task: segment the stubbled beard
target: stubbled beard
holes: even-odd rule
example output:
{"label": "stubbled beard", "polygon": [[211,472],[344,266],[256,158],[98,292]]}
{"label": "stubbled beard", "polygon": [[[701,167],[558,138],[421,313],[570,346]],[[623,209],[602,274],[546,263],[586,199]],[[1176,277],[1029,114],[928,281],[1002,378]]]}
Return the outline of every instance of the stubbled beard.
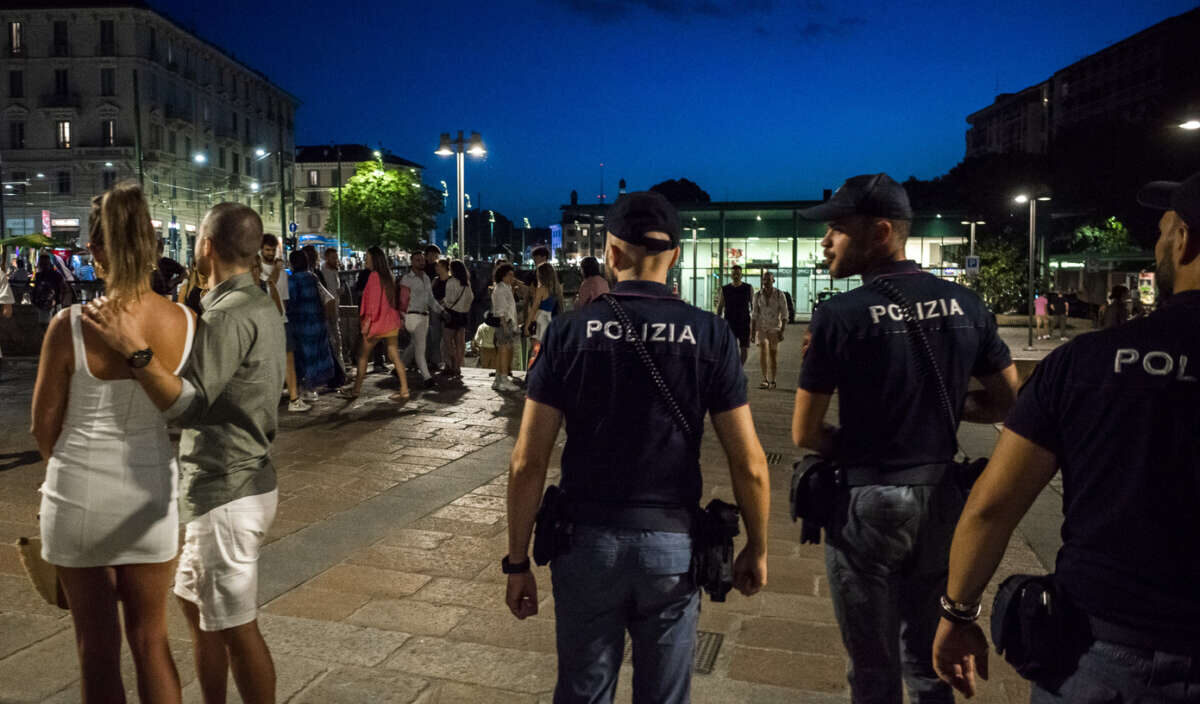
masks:
{"label": "stubbled beard", "polygon": [[1173,293],[1175,269],[1172,261],[1168,258],[1164,258],[1163,260],[1157,263],[1155,282],[1158,290],[1159,298],[1162,300],[1168,299]]}

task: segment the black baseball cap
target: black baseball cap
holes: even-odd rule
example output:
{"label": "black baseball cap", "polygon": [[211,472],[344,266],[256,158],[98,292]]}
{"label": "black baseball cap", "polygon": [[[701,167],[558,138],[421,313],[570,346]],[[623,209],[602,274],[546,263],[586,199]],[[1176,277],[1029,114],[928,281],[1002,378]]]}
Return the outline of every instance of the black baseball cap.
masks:
{"label": "black baseball cap", "polygon": [[[652,191],[624,193],[608,210],[605,219],[606,230],[617,238],[634,245],[645,247],[648,251],[657,252],[671,250],[680,244],[680,227],[677,210],[662,194]],[[644,237],[647,232],[661,232],[669,235],[669,240]]]}
{"label": "black baseball cap", "polygon": [[814,207],[799,211],[800,216],[809,220],[829,222],[844,217],[859,215],[899,220],[911,220],[913,215],[908,196],[904,188],[885,173],[851,176],[826,202]]}
{"label": "black baseball cap", "polygon": [[1145,185],[1138,193],[1137,200],[1141,205],[1158,210],[1175,210],[1191,230],[1200,230],[1200,172],[1197,172],[1183,182],[1157,181]]}

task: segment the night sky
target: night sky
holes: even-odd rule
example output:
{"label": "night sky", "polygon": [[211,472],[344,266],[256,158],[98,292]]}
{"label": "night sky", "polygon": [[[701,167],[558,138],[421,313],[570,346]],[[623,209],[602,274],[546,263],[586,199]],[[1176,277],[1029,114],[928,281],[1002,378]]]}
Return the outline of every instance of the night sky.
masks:
{"label": "night sky", "polygon": [[942,175],[964,156],[966,115],[991,103],[997,92],[1015,92],[1124,37],[1196,6],[1195,0],[990,0],[983,2],[871,2],[867,0],[544,0],[540,2],[286,2],[282,0],[150,0],[155,6],[264,73],[303,102],[296,120],[298,143],[376,143],[426,166],[426,183],[448,182],[454,209],[454,160],[433,155],[441,131],[481,131],[490,154],[483,161],[468,158],[466,181],[474,206],[498,210],[518,222],[528,216],[536,227],[557,222],[559,208],[577,188],[581,202],[596,202],[602,182],[611,203],[622,176],[634,190],[671,178],[690,177],[718,200],[811,199],[853,174],[885,170],[898,179]]}

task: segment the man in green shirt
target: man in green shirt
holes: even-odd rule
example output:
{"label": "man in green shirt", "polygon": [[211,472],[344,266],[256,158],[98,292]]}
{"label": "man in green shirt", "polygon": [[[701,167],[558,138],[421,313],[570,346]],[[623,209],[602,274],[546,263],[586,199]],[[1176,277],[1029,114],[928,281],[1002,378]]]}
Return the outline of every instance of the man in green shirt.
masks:
{"label": "man in green shirt", "polygon": [[262,238],[262,219],[247,206],[221,202],[205,216],[195,247],[195,262],[212,287],[200,302],[204,311],[197,327],[192,354],[180,378],[161,364],[135,327],[103,298],[84,308],[85,322],[114,349],[123,353],[147,395],[173,424],[185,426],[181,439],[180,520],[188,522],[174,588],[192,628],[198,674],[205,702],[224,702],[229,669],[244,703],[275,702],[275,674],[271,655],[256,625],[258,550],[273,520],[277,502],[276,475],[268,452],[277,430],[278,389],[283,385],[286,366],[283,323],[272,300],[260,289],[249,270]]}

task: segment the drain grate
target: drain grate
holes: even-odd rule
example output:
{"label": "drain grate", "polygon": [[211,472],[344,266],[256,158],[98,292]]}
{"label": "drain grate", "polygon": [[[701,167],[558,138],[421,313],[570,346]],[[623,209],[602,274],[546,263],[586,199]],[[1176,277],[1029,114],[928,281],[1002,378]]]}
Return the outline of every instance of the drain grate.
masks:
{"label": "drain grate", "polygon": [[[692,671],[696,674],[712,674],[724,637],[721,633],[702,631],[698,631]],[[624,655],[624,662],[631,663],[632,651],[632,643],[627,639],[625,644]]]}
{"label": "drain grate", "polygon": [[783,464],[785,459],[783,454],[774,452],[771,452],[766,455],[768,464]]}

